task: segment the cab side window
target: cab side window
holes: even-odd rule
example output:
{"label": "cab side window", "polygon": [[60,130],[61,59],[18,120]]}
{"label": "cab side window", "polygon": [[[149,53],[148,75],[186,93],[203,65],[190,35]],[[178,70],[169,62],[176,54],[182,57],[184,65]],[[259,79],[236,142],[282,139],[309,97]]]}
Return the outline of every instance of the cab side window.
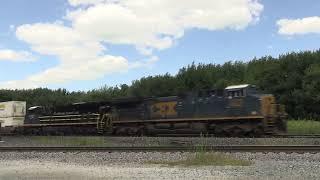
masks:
{"label": "cab side window", "polygon": [[241,90],[232,91],[228,91],[227,96],[230,97],[243,97],[244,95],[243,89],[239,89]]}

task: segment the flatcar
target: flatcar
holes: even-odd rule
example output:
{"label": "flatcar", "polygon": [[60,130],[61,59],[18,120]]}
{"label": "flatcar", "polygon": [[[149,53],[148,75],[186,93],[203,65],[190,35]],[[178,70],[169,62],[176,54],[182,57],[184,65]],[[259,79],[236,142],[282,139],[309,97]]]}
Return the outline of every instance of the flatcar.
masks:
{"label": "flatcar", "polygon": [[137,97],[123,98],[100,102],[88,102],[76,103],[66,106],[57,107],[50,109],[40,106],[31,107],[29,108],[23,125],[15,126],[12,130],[17,133],[40,135],[72,135],[77,134],[84,135],[91,134],[133,136],[143,135],[152,136],[175,135],[181,136],[189,135],[232,136],[256,136],[277,134],[286,132],[286,119],[287,115],[284,109],[284,106],[277,103],[275,97],[271,94],[267,94],[259,93],[254,85],[246,84],[229,86],[221,90],[208,90],[186,93],[182,95],[165,97],[153,97],[143,98]]}

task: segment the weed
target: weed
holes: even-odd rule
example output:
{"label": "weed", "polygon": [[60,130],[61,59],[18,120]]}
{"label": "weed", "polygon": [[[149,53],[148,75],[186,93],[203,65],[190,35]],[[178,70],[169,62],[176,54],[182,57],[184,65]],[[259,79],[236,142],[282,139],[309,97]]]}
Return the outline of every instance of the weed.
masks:
{"label": "weed", "polygon": [[235,157],[223,153],[213,152],[208,152],[207,146],[209,145],[208,140],[208,135],[205,135],[201,134],[199,142],[195,149],[195,153],[189,157],[183,160],[171,161],[150,161],[146,163],[153,164],[162,164],[172,166],[179,166],[177,165],[184,166],[247,166],[253,164],[249,161],[235,158]]}
{"label": "weed", "polygon": [[153,164],[161,164],[171,166],[184,166],[188,167],[193,166],[248,166],[252,164],[252,162],[251,161],[239,159],[227,154],[210,152],[207,152],[203,153],[196,153],[191,156],[186,158],[185,160],[169,161],[150,161],[146,163]]}

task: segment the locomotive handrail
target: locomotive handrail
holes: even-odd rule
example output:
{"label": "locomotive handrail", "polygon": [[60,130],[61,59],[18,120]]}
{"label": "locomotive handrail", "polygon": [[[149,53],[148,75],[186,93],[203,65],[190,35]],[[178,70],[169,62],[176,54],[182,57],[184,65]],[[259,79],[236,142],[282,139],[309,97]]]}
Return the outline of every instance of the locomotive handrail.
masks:
{"label": "locomotive handrail", "polygon": [[39,116],[39,119],[44,118],[60,117],[74,117],[89,116],[99,116],[99,114],[93,113],[91,114],[84,114],[70,115],[62,115],[48,116]]}
{"label": "locomotive handrail", "polygon": [[40,122],[44,122],[59,121],[83,121],[94,120],[95,121],[99,118],[73,118],[71,119],[40,119]]}
{"label": "locomotive handrail", "polygon": [[198,121],[223,120],[231,120],[248,119],[263,119],[266,117],[262,116],[231,116],[229,117],[213,117],[195,118],[180,118],[162,119],[157,119],[139,120],[128,120],[114,121],[114,123],[127,123],[144,122],[161,122],[182,121]]}
{"label": "locomotive handrail", "polygon": [[79,122],[75,123],[74,122],[70,123],[58,123],[42,124],[25,124],[21,126],[24,127],[31,127],[46,126],[61,126],[76,125],[96,125],[96,122]]}

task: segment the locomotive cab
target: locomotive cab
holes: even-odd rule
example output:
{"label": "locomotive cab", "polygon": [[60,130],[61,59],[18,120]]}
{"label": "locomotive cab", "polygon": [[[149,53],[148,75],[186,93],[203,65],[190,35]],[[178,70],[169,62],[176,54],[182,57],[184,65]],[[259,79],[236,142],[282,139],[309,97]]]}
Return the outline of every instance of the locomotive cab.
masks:
{"label": "locomotive cab", "polygon": [[244,85],[239,85],[229,86],[225,88],[225,92],[226,96],[230,98],[235,97],[245,97],[249,95],[250,94],[257,94],[256,86],[254,85],[246,84],[242,84]]}
{"label": "locomotive cab", "polygon": [[41,106],[34,106],[29,108],[28,107],[27,112],[24,124],[38,124],[39,122],[38,116],[42,114],[43,114],[43,107]]}
{"label": "locomotive cab", "polygon": [[[255,85],[245,84],[239,85],[229,86],[225,88],[225,95],[229,100],[229,104],[234,108],[236,104],[243,109],[247,109],[249,110],[248,114],[255,115],[262,115],[264,118],[263,124],[264,130],[267,134],[272,134],[275,132],[279,133],[280,132],[286,132],[286,117],[287,115],[284,109],[283,105],[277,103],[276,98],[271,94],[267,94],[259,93]],[[242,105],[237,101],[243,101],[239,99],[244,99],[248,102]],[[256,104],[252,106],[252,102],[256,102]]]}

